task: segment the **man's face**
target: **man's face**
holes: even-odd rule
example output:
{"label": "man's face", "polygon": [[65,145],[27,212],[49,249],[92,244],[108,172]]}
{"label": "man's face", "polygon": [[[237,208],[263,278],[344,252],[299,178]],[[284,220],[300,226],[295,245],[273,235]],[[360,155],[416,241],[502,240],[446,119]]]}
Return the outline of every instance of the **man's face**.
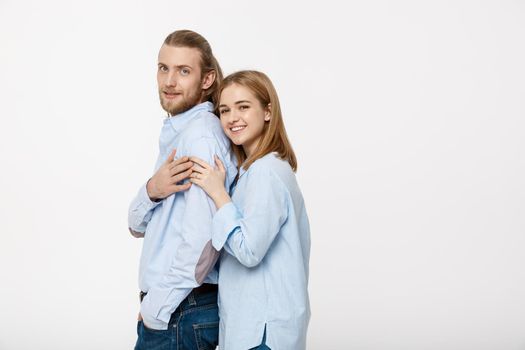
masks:
{"label": "man's face", "polygon": [[186,111],[201,102],[202,90],[204,88],[200,65],[201,59],[199,51],[194,48],[169,46],[164,44],[159,51],[157,78],[161,107],[171,115],[176,115]]}

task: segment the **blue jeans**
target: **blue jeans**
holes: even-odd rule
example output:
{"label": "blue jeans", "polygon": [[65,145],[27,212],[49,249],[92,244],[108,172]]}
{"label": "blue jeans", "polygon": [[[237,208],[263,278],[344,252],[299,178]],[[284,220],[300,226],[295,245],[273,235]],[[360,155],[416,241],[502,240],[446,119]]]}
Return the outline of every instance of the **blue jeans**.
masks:
{"label": "blue jeans", "polygon": [[219,321],[217,301],[217,292],[211,292],[195,295],[192,291],[188,297],[184,300],[171,316],[167,330],[155,330],[146,328],[141,320],[138,322],[137,329],[138,338],[135,346],[135,350],[214,350],[218,344]]}

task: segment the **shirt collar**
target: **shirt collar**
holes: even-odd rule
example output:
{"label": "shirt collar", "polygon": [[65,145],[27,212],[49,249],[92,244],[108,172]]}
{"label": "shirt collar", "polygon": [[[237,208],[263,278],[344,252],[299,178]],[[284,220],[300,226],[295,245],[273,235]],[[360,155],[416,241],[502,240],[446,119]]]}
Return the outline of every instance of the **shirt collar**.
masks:
{"label": "shirt collar", "polygon": [[245,172],[246,174],[247,169],[246,171],[245,169],[242,165],[239,169],[239,173],[238,175],[239,179]]}
{"label": "shirt collar", "polygon": [[174,116],[168,117],[165,119],[164,123],[170,123],[172,127],[175,131],[179,131],[184,128],[184,126],[200,112],[204,111],[213,113],[213,104],[208,101],[201,103],[184,112]]}

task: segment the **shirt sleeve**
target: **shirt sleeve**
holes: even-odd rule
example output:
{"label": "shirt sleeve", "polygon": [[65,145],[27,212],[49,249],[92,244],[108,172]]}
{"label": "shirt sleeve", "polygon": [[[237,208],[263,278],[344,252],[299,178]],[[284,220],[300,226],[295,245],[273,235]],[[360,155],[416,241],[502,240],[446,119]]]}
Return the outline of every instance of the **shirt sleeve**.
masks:
{"label": "shirt sleeve", "polygon": [[159,205],[162,201],[156,202],[152,202],[147,193],[146,184],[144,184],[130,204],[128,212],[128,225],[130,233],[135,237],[139,238],[144,236],[146,231],[147,225],[151,219],[154,208]]}
{"label": "shirt sleeve", "polygon": [[225,249],[227,253],[233,256],[243,265],[247,267],[255,267],[261,262],[288,217],[288,191],[280,179],[272,171],[256,169],[260,170],[246,175],[251,175],[246,186],[249,190],[242,208],[238,208],[234,202],[230,202],[217,211],[213,219],[213,233],[212,240],[215,250]]}
{"label": "shirt sleeve", "polygon": [[[201,285],[208,274],[213,268],[218,258],[219,254],[213,247],[211,243],[211,235],[212,219],[216,210],[213,202],[199,186],[193,185],[184,193],[185,201],[185,210],[180,224],[182,241],[175,251],[169,272],[162,278],[161,282],[151,288],[143,300],[141,306],[141,313],[145,323],[149,327],[155,329],[167,329],[170,317],[178,305],[185,299],[192,289]],[[209,138],[200,138],[190,144],[188,148],[181,156],[194,155],[212,164],[214,154],[220,155],[216,140]]]}

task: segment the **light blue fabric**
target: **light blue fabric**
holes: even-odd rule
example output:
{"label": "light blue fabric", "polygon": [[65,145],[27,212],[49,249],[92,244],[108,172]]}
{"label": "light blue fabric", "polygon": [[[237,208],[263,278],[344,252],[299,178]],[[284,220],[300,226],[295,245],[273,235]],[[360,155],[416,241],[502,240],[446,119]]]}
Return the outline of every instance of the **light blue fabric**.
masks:
{"label": "light blue fabric", "polygon": [[310,233],[308,220],[303,198],[290,165],[272,153],[254,162],[247,171],[241,170],[239,179],[232,193],[232,202],[225,205],[214,214],[212,244],[218,250],[224,247],[220,262],[219,281],[220,349],[245,350],[260,345],[266,325],[266,345],[272,349],[289,349],[300,350],[306,348],[306,335],[310,314],[309,300],[307,288],[309,271]]}
{"label": "light blue fabric", "polygon": [[[170,316],[177,307],[193,289],[202,283],[217,283],[217,272],[209,260],[217,258],[218,254],[215,250],[211,249],[212,219],[215,212],[215,205],[202,189],[193,184],[188,191],[176,193],[159,202],[151,202],[144,184],[130,206],[128,218],[129,227],[135,237],[143,236],[144,240],[139,271],[139,289],[147,293],[141,304],[141,313],[146,325],[154,329],[167,329]],[[166,118],[161,133],[159,143],[160,152],[155,168],[158,169],[167,158],[173,149],[177,149],[176,157],[189,156],[197,156],[212,165],[214,153],[224,162],[227,170],[227,178],[225,184],[229,188],[237,173],[234,158],[230,151],[230,143],[222,130],[219,119],[212,113],[213,105],[209,102],[204,102],[177,116]],[[205,268],[199,272],[196,265],[203,260]],[[208,267],[214,268],[208,275]]]}

